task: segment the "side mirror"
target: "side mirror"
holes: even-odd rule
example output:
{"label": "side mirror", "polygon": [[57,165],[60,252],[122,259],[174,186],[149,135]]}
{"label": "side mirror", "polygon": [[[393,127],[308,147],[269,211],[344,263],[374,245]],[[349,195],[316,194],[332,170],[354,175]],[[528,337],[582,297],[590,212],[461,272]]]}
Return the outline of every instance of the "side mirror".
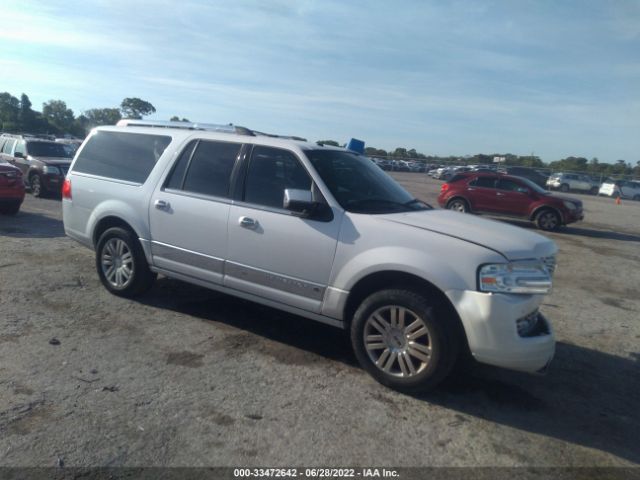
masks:
{"label": "side mirror", "polygon": [[19,158],[25,158],[23,153],[21,152],[15,152],[14,155],[14,157]]}
{"label": "side mirror", "polygon": [[293,212],[301,216],[306,217],[310,216],[316,208],[317,204],[313,199],[313,195],[310,190],[294,189],[285,189],[283,203],[283,208]]}

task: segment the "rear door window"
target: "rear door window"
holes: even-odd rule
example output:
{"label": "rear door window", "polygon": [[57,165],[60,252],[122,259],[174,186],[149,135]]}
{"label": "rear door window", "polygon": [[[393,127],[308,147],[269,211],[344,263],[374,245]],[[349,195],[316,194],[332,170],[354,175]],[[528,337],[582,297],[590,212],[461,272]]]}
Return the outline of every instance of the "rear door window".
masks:
{"label": "rear door window", "polygon": [[11,153],[12,148],[15,143],[15,139],[8,139],[4,144],[2,149],[2,153],[9,154]]}
{"label": "rear door window", "polygon": [[88,141],[80,153],[72,171],[143,184],[153,169],[157,161],[171,141],[171,136],[105,131],[97,131]]}
{"label": "rear door window", "polygon": [[501,190],[513,191],[514,192],[527,193],[528,189],[519,183],[515,181],[507,179],[500,179],[497,184],[497,188]]}
{"label": "rear door window", "polygon": [[[242,144],[200,140],[197,145],[186,168],[182,189],[185,191],[212,196],[225,198],[229,196],[230,180],[235,163]],[[179,171],[180,165],[175,168]]]}
{"label": "rear door window", "polygon": [[478,177],[468,184],[471,185],[469,186],[484,188],[496,188],[496,178],[488,177]]}

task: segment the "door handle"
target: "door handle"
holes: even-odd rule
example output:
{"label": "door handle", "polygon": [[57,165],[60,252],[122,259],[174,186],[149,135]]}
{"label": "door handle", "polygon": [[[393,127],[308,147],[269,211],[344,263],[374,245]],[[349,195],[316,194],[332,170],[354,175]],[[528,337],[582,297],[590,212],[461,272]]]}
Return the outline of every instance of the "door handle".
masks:
{"label": "door handle", "polygon": [[471,187],[468,187],[467,190],[470,191],[475,191],[475,188]]}
{"label": "door handle", "polygon": [[250,229],[254,229],[258,226],[258,222],[250,217],[243,216],[239,218],[239,225],[242,227]]}
{"label": "door handle", "polygon": [[156,209],[163,210],[167,211],[170,207],[170,203],[163,200],[158,200],[155,200],[154,205]]}
{"label": "door handle", "polygon": [[505,194],[498,192],[496,192],[496,196],[504,196]]}

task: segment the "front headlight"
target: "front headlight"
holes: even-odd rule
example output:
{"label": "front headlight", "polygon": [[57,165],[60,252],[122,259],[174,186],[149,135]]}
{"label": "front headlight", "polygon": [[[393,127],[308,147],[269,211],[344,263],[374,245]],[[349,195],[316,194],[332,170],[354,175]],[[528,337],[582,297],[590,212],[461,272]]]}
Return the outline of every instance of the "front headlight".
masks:
{"label": "front headlight", "polygon": [[43,173],[46,174],[61,175],[61,172],[59,168],[55,166],[44,166],[43,169]]}
{"label": "front headlight", "polygon": [[525,294],[546,294],[551,290],[552,282],[551,274],[545,263],[534,261],[524,261],[520,262],[512,262],[504,264],[488,264],[480,267],[478,273],[478,289],[483,292],[500,293]]}
{"label": "front headlight", "polygon": [[576,204],[572,202],[568,201],[563,201],[564,206],[570,210],[576,210],[577,208]]}

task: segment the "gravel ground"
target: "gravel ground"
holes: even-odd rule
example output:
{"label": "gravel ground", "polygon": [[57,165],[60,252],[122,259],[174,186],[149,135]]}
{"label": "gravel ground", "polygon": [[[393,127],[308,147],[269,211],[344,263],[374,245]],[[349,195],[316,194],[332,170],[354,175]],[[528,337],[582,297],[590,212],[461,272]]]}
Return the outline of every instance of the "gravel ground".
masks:
{"label": "gravel ground", "polygon": [[[558,341],[556,357],[547,376],[532,376],[475,365],[428,396],[405,396],[378,385],[358,367],[343,331],[163,277],[147,295],[133,302],[108,294],[95,275],[93,253],[64,236],[59,199],[36,199],[29,195],[17,217],[0,217],[0,466],[10,466],[102,466],[626,466],[639,464],[640,398],[640,203],[626,202],[616,206],[611,199],[584,196],[586,221],[550,235],[561,248],[554,292],[547,298],[542,311],[553,321]],[[415,195],[434,204],[440,183],[420,174],[395,174]]]}

